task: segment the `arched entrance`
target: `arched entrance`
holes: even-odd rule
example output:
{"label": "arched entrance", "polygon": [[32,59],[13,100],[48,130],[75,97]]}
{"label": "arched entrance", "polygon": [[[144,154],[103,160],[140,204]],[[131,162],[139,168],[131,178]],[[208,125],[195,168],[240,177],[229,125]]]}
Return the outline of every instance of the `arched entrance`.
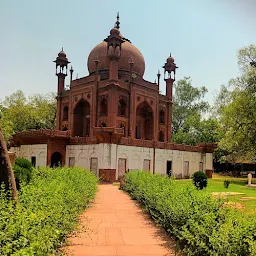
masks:
{"label": "arched entrance", "polygon": [[61,167],[62,165],[62,156],[60,152],[54,152],[51,157],[51,168]]}
{"label": "arched entrance", "polygon": [[147,140],[151,140],[154,138],[153,125],[154,127],[153,116],[153,111],[151,107],[148,103],[149,102],[144,101],[137,107],[136,114],[136,138],[138,139],[143,138]]}
{"label": "arched entrance", "polygon": [[86,100],[82,99],[76,104],[74,111],[74,115],[73,132],[73,136],[85,137],[90,135],[90,106],[88,102]]}

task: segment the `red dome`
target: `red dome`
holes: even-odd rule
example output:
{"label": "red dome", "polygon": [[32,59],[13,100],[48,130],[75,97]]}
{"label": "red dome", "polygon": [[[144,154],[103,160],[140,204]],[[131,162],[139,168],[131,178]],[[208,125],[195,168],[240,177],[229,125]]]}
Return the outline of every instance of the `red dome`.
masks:
{"label": "red dome", "polygon": [[167,58],[167,63],[174,63],[174,58],[171,56]]}
{"label": "red dome", "polygon": [[[130,66],[129,62],[132,60],[134,64],[133,65],[133,71],[141,76],[143,76],[145,71],[145,63],[144,58],[140,51],[133,45],[130,42],[126,41],[121,45],[121,56],[119,62],[119,70],[124,70],[128,71],[130,70]],[[95,60],[99,60],[99,70],[109,69],[109,60],[107,56],[107,42],[103,41],[95,47],[92,50],[89,55],[87,64],[88,66],[89,73],[92,73],[96,71],[96,67]]]}

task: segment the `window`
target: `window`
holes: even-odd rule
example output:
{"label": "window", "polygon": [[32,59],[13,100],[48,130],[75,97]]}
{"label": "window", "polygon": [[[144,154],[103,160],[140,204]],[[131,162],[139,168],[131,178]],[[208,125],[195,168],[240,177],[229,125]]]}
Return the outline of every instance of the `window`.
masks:
{"label": "window", "polygon": [[172,173],[172,161],[167,161],[166,168],[166,174],[169,176],[167,177],[171,177]]}
{"label": "window", "polygon": [[120,99],[119,101],[118,108],[118,115],[122,116],[126,116],[126,103],[124,99]]}
{"label": "window", "polygon": [[165,124],[165,114],[164,110],[160,110],[159,113],[159,121],[161,124]]}
{"label": "window", "polygon": [[100,114],[103,115],[107,115],[107,106],[108,108],[107,98],[106,100],[105,98],[101,100],[100,107]]}
{"label": "window", "polygon": [[63,121],[67,121],[68,119],[68,113],[69,109],[68,106],[65,106],[63,110]]}
{"label": "window", "polygon": [[33,167],[36,167],[36,156],[32,156],[31,158],[31,162]]}

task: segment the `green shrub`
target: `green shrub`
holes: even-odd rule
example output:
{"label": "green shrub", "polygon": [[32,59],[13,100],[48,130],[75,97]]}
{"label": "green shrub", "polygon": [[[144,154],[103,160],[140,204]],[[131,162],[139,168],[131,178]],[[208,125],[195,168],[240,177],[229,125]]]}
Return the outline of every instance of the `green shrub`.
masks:
{"label": "green shrub", "polygon": [[10,200],[6,200],[4,193],[0,193],[0,255],[9,256],[56,255],[56,251],[65,239],[65,236],[73,230],[77,222],[77,218],[82,211],[88,206],[89,200],[93,198],[96,192],[97,186],[97,177],[91,173],[80,168],[57,168],[55,169],[45,168],[43,169],[34,169],[31,182],[27,185],[21,187],[21,192],[19,196],[19,202],[15,208]]}
{"label": "green shrub", "polygon": [[207,177],[205,173],[201,171],[197,171],[199,172],[196,172],[192,175],[193,183],[197,189],[203,190],[202,189],[207,187]]}
{"label": "green shrub", "polygon": [[25,185],[29,183],[32,177],[33,166],[29,160],[22,158],[16,158],[15,163],[13,167],[16,183],[18,189],[20,189],[21,183],[22,183]]}
{"label": "green shrub", "polygon": [[229,187],[230,181],[228,180],[224,180],[224,187],[227,188]]}
{"label": "green shrub", "polygon": [[245,218],[237,214],[234,209],[230,209],[222,208],[223,202],[221,199],[213,200],[211,194],[206,191],[197,190],[192,184],[188,187],[183,186],[179,182],[163,177],[143,172],[131,172],[126,175],[125,183],[123,187],[131,196],[134,199],[138,200],[150,214],[154,220],[170,234],[176,238],[178,244],[181,248],[185,255],[202,256],[249,256],[256,255],[256,221]]}

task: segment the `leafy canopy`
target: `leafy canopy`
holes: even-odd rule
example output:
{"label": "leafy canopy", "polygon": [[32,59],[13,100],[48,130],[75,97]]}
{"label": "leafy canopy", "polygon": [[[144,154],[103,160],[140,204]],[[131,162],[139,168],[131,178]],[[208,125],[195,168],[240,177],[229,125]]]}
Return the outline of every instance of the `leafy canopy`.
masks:
{"label": "leafy canopy", "polygon": [[44,95],[42,94],[36,94],[29,97],[26,97],[24,93],[20,90],[6,97],[0,105],[1,114],[2,116],[1,123],[4,135],[7,140],[16,132],[32,129],[38,129],[43,128],[50,129],[54,129],[55,125],[56,110],[56,106],[55,95],[52,93]]}

